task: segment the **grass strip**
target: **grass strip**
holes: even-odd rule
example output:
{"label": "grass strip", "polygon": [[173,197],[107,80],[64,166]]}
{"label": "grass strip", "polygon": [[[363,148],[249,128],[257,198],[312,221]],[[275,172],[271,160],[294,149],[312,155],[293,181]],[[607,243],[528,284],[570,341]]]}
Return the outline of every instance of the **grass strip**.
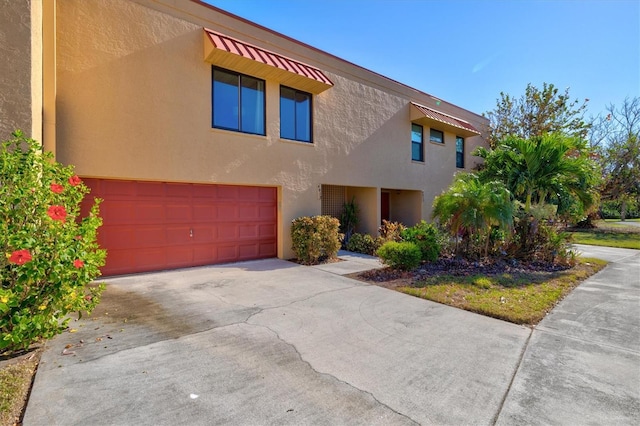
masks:
{"label": "grass strip", "polygon": [[555,272],[505,273],[459,276],[444,275],[429,277],[410,286],[400,287],[396,290],[418,297],[519,324],[534,325],[543,319],[548,312],[574,288],[587,278],[605,267],[607,262],[597,259],[585,258],[569,270]]}

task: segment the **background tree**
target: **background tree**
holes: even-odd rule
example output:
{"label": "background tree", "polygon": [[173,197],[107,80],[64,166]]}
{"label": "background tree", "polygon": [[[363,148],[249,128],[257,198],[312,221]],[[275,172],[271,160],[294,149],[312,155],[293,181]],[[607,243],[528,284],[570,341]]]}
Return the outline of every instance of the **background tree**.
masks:
{"label": "background tree", "polygon": [[594,119],[590,136],[590,144],[597,149],[602,166],[603,180],[601,191],[603,200],[616,202],[619,206],[621,220],[625,220],[628,208],[640,205],[640,97],[626,98],[619,108],[611,104],[607,107],[605,115],[600,115]]}
{"label": "background tree", "polygon": [[518,98],[502,92],[496,102],[496,108],[485,114],[489,120],[488,138],[491,147],[495,147],[501,140],[510,135],[526,139],[552,133],[561,133],[565,135],[586,138],[589,126],[583,119],[588,99],[581,103],[577,100],[571,100],[568,88],[561,92],[552,84],[543,83],[542,90],[528,83],[524,95]]}

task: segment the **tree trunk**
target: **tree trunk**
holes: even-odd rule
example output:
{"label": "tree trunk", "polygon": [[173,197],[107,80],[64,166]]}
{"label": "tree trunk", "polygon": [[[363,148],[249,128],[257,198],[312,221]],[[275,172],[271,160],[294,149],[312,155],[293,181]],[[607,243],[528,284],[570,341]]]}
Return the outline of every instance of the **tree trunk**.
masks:
{"label": "tree trunk", "polygon": [[627,207],[627,203],[626,199],[623,198],[622,202],[621,200],[621,221],[625,221],[626,219]]}

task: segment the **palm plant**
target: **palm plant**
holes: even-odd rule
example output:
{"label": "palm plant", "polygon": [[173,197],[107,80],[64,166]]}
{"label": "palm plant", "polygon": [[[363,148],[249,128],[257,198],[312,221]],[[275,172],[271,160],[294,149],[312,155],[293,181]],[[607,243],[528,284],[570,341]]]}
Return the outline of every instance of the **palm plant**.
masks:
{"label": "palm plant", "polygon": [[514,209],[509,190],[500,181],[494,181],[483,183],[476,174],[459,173],[447,191],[438,196],[434,201],[432,217],[448,225],[451,234],[455,237],[456,251],[458,253],[458,237],[461,232],[469,237],[476,235],[484,242],[484,254],[487,258],[490,242],[490,235],[493,227],[504,229],[512,226]]}
{"label": "palm plant", "polygon": [[568,209],[570,204],[579,204],[575,212],[582,213],[594,204],[597,199],[596,187],[598,174],[596,164],[591,157],[585,141],[577,138],[563,136],[559,134],[549,134],[531,139],[524,139],[512,136],[506,137],[495,150],[477,149],[476,154],[485,160],[484,168],[480,173],[480,178],[484,181],[501,180],[518,200],[524,203],[524,210],[528,213],[533,202],[542,204],[553,201],[561,207]]}

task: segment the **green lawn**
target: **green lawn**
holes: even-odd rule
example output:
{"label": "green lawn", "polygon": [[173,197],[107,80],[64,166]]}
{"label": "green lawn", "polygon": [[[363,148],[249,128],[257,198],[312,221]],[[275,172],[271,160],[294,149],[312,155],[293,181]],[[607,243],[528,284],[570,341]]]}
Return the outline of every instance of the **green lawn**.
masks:
{"label": "green lawn", "polygon": [[415,296],[519,324],[536,324],[567,294],[584,280],[604,267],[607,262],[596,259],[581,259],[580,263],[568,270],[556,272],[543,272],[510,274],[506,273],[487,275],[454,276],[446,275],[430,277],[423,281],[419,281],[410,286],[398,287],[397,290]]}
{"label": "green lawn", "polygon": [[621,248],[640,249],[640,233],[627,233],[605,232],[574,231],[576,232],[570,232],[573,237],[572,242],[580,244],[614,247]]}

